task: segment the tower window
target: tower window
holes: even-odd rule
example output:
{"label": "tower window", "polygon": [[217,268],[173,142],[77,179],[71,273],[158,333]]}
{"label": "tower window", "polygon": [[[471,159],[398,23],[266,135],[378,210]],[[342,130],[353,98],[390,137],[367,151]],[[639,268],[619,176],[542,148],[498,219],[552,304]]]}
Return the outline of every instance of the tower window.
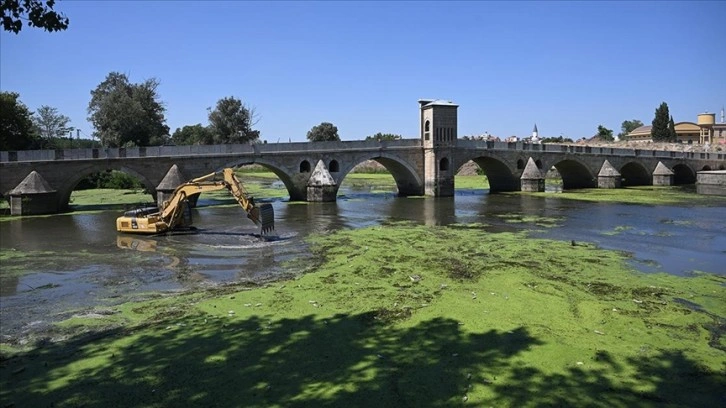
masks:
{"label": "tower window", "polygon": [[300,173],[310,172],[311,167],[309,162],[306,160],[305,160],[300,163]]}
{"label": "tower window", "polygon": [[449,167],[449,162],[448,158],[442,158],[440,161],[439,166],[439,170],[442,171],[448,171]]}
{"label": "tower window", "polygon": [[329,164],[329,172],[339,172],[339,163],[335,160],[331,160]]}

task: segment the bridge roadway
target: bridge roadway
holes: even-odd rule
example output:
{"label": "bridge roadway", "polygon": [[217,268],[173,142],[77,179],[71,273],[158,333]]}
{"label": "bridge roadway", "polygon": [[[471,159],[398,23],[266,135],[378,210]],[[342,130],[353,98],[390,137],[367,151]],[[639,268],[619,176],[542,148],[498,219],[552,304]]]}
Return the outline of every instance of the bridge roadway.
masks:
{"label": "bridge roadway", "polygon": [[428,183],[453,183],[454,175],[462,165],[472,160],[487,174],[492,192],[521,190],[520,179],[528,159],[532,158],[542,173],[554,166],[560,172],[564,189],[598,187],[598,175],[606,159],[622,176],[623,185],[649,185],[653,183],[653,172],[660,161],[673,172],[675,184],[695,184],[697,171],[726,169],[726,152],[684,152],[552,144],[535,144],[458,140],[436,146],[438,157],[448,157],[435,169],[424,169],[426,150],[419,138],[394,141],[359,141],[226,145],[164,146],[123,148],[75,149],[0,152],[0,192],[5,197],[33,171],[37,172],[56,193],[59,212],[67,208],[72,191],[83,178],[95,173],[112,169],[136,176],[152,194],[172,166],[176,165],[186,180],[228,167],[252,164],[262,165],[276,174],[287,188],[291,201],[308,200],[308,181],[318,162],[322,161],[335,183],[335,192],[348,173],[357,165],[367,160],[375,160],[387,168],[395,180],[400,195],[425,195]]}

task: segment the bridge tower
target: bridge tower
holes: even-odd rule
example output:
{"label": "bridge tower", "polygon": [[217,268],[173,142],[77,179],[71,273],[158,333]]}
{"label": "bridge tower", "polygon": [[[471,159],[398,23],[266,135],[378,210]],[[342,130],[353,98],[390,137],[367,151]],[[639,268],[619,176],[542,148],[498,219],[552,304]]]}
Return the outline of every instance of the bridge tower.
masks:
{"label": "bridge tower", "polygon": [[420,135],[424,151],[424,194],[432,196],[454,196],[454,179],[455,171],[453,158],[458,134],[457,119],[457,113],[458,105],[449,101],[428,99],[420,99]]}

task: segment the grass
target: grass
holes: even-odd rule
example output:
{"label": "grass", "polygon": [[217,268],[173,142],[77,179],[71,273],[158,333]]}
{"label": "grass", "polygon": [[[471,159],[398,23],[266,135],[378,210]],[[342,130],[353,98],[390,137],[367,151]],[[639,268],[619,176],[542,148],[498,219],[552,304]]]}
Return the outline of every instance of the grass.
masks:
{"label": "grass", "polygon": [[120,204],[152,203],[154,199],[152,195],[141,190],[109,189],[89,189],[87,190],[76,190],[71,195],[71,206],[111,205]]}
{"label": "grass", "polygon": [[726,364],[724,277],[702,274],[690,278],[633,272],[627,265],[625,255],[583,243],[575,244],[530,238],[522,233],[490,233],[481,225],[429,227],[400,223],[338,232],[310,239],[315,261],[301,277],[252,288],[239,286],[164,297],[72,319],[59,326],[53,335],[66,340],[56,342],[40,339],[32,349],[10,351],[6,345],[0,368],[0,399],[3,406],[234,406],[257,407],[382,406],[587,406],[594,407],[719,406],[726,382],[722,373]]}
{"label": "grass", "polygon": [[[82,211],[108,205],[135,205],[143,203],[153,203],[153,195],[140,190],[106,189],[90,189],[88,190],[77,190],[72,193],[70,206],[77,211]],[[270,183],[279,180],[276,174],[260,168],[249,166],[238,171],[237,173],[248,192],[258,200],[283,199],[288,197],[288,193],[283,184],[268,186]],[[346,176],[343,185],[353,188],[367,188],[372,187],[372,192],[390,192],[396,190],[396,182],[389,173],[351,173]],[[457,189],[484,189],[488,188],[487,176],[456,176]],[[202,198],[225,202],[232,202],[233,198],[226,191],[206,192]],[[9,208],[8,202],[0,199],[0,210]]]}

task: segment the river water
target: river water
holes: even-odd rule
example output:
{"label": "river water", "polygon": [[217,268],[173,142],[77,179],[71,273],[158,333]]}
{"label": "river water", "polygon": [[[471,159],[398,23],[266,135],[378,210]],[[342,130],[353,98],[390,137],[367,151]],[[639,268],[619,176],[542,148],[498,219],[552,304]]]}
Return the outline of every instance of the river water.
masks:
{"label": "river water", "polygon": [[582,202],[578,201],[513,194],[488,194],[486,190],[460,190],[452,198],[405,198],[342,188],[336,203],[290,203],[284,200],[272,201],[275,212],[277,237],[268,241],[258,238],[255,227],[238,206],[206,206],[203,197],[194,213],[197,232],[153,237],[143,237],[116,233],[115,222],[120,210],[17,219],[0,223],[0,246],[5,254],[27,254],[3,258],[0,273],[0,335],[4,342],[46,328],[52,322],[93,307],[97,310],[129,299],[163,291],[172,291],[231,282],[270,280],[286,272],[301,273],[310,263],[310,253],[305,240],[310,234],[348,228],[358,228],[393,221],[409,221],[430,225],[445,225],[453,223],[483,223],[493,230],[534,230],[531,236],[594,243],[603,248],[627,251],[632,254],[631,264],[643,271],[687,275],[696,270],[726,275],[726,208],[718,206],[671,207]]}

